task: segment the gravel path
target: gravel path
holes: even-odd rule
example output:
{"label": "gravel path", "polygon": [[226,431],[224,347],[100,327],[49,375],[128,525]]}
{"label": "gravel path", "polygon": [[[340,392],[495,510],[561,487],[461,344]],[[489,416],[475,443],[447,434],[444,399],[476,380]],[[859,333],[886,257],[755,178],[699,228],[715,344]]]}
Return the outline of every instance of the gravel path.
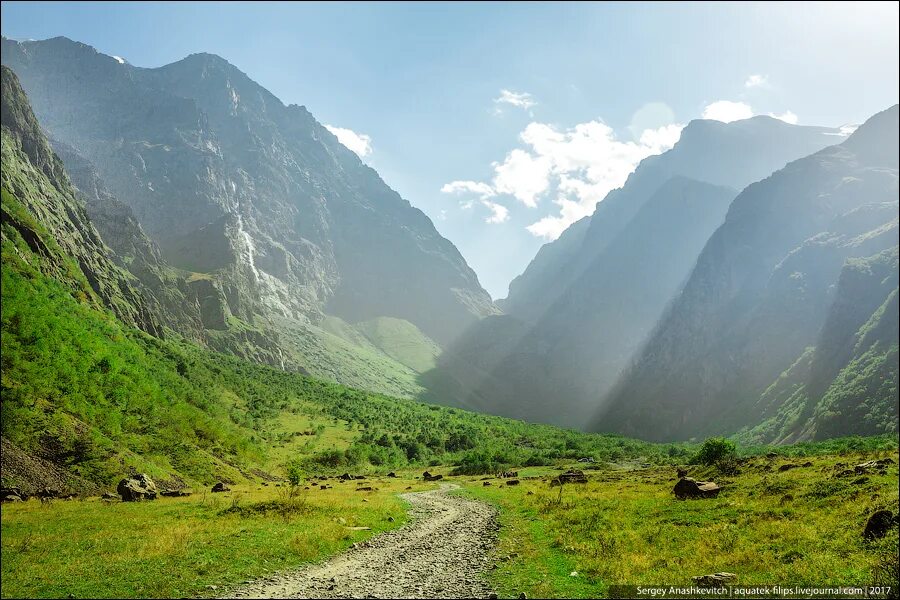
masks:
{"label": "gravel path", "polygon": [[487,598],[492,592],[481,576],[490,565],[489,552],[495,543],[498,527],[495,509],[484,503],[448,494],[457,485],[445,484],[438,490],[400,495],[411,503],[411,521],[402,528],[381,534],[322,564],[312,565],[296,571],[271,576],[239,587],[231,591],[227,597],[240,598]]}

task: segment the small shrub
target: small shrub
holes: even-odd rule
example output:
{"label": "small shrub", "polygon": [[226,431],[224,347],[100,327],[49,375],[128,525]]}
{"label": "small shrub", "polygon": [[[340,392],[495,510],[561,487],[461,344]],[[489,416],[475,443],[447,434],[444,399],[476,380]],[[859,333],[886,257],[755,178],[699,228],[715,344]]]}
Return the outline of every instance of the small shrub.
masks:
{"label": "small shrub", "polygon": [[725,438],[708,438],[702,445],[695,457],[693,462],[707,466],[720,465],[727,466],[735,461],[737,454],[737,449],[735,443]]}

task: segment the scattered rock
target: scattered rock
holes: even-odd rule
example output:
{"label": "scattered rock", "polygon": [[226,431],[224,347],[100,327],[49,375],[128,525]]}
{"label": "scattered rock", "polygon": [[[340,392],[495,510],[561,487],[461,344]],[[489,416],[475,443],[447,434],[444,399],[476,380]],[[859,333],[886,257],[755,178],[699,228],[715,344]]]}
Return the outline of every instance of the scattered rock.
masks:
{"label": "scattered rock", "polygon": [[569,470],[557,476],[558,485],[562,484],[577,483],[587,483],[588,480],[583,471],[577,470]]}
{"label": "scattered rock", "polygon": [[520,481],[517,479],[511,479],[506,482],[507,487],[508,486],[515,486],[520,484]]}
{"label": "scattered rock", "polygon": [[492,485],[490,481],[484,481],[483,484],[483,486],[490,486]]}
{"label": "scattered rock", "polygon": [[191,496],[191,492],[183,490],[164,490],[159,493],[160,496],[167,497],[186,497]]}
{"label": "scattered rock", "polygon": [[898,524],[898,517],[895,517],[889,510],[879,510],[872,514],[866,524],[863,536],[866,540],[872,540],[879,539],[885,536],[890,529]]}
{"label": "scattered rock", "polygon": [[[5,501],[22,501],[27,500],[29,496],[18,487],[4,487],[0,489],[0,497]],[[13,498],[14,496],[17,500]]]}
{"label": "scattered rock", "polygon": [[721,587],[737,579],[736,574],[724,572],[719,572],[714,574],[704,575],[692,577],[692,579],[698,586],[705,587]]}
{"label": "scattered rock", "polygon": [[389,472],[387,475],[387,477],[392,478],[396,478],[397,476],[395,472]]}
{"label": "scattered rock", "polygon": [[679,467],[676,469],[677,479],[681,479],[687,476],[688,474],[688,468]]}
{"label": "scattered rock", "polygon": [[156,486],[152,479],[147,475],[142,473],[135,476],[123,479],[119,483],[117,487],[117,492],[123,501],[127,502],[145,500],[155,500],[158,494]]}
{"label": "scattered rock", "polygon": [[791,463],[781,465],[778,469],[778,472],[784,472],[799,467],[799,465]]}
{"label": "scattered rock", "polygon": [[426,481],[437,481],[443,479],[443,475],[437,474],[432,475],[427,471],[423,473],[423,480]]}
{"label": "scattered rock", "polygon": [[220,481],[215,484],[211,489],[211,492],[216,493],[228,492],[230,489],[226,484]]}
{"label": "scattered rock", "polygon": [[393,516],[389,516],[387,520],[389,521],[387,522],[395,522],[395,520]]}
{"label": "scattered rock", "polygon": [[712,498],[717,496],[721,488],[715,482],[699,482],[689,477],[683,477],[674,487],[673,492],[677,499],[698,498]]}
{"label": "scattered rock", "polygon": [[357,488],[356,491],[371,491],[374,489],[370,486],[363,486]]}
{"label": "scattered rock", "polygon": [[119,499],[119,495],[115,493],[111,492],[106,492],[101,495],[102,500],[110,501],[117,500]]}

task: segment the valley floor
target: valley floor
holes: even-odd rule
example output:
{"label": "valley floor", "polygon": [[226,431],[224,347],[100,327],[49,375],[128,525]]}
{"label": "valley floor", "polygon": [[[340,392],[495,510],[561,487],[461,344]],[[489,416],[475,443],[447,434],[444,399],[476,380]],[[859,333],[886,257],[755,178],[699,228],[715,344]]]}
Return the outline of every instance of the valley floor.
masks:
{"label": "valley floor", "polygon": [[[316,478],[290,494],[286,487],[240,486],[225,494],[204,494],[139,503],[105,503],[97,499],[7,504],[2,509],[2,597],[369,597],[487,597],[493,589],[500,597],[591,598],[615,595],[615,584],[690,585],[694,576],[723,571],[735,573],[739,585],[897,585],[897,527],[880,540],[865,540],[862,533],[870,514],[883,509],[898,513],[898,455],[896,449],[811,456],[768,455],[742,459],[727,476],[710,467],[692,467],[691,476],[715,480],[724,487],[716,499],[676,500],[671,492],[676,480],[673,467],[600,464],[587,467],[588,483],[550,487],[550,480],[571,465],[520,468],[516,485],[508,478],[475,476],[447,477],[450,468],[434,468],[453,483],[449,486],[423,482],[418,472],[398,472],[398,477],[370,476],[360,482]],[[853,474],[853,466],[872,459],[889,459],[887,468]]]}
{"label": "valley floor", "polygon": [[324,563],[298,571],[271,577],[237,588],[227,597],[273,598],[487,598],[491,591],[482,576],[492,562],[489,552],[493,549],[497,532],[496,511],[490,504],[448,494],[459,487],[455,484],[445,484],[436,490],[400,495],[411,504],[409,525],[357,545],[348,552]]}

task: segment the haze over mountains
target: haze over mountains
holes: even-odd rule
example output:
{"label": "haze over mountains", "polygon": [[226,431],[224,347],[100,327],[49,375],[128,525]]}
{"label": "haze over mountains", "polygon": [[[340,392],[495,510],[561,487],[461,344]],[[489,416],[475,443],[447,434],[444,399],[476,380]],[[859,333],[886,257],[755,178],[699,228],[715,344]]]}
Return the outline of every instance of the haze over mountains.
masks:
{"label": "haze over mountains", "polygon": [[34,107],[21,148],[28,160],[4,153],[4,182],[60,243],[45,252],[74,256],[95,294],[124,322],[155,336],[174,336],[253,360],[373,390],[523,419],[660,440],[738,433],[750,440],[784,442],[852,433],[869,434],[897,431],[897,106],[873,117],[848,138],[835,129],[791,125],[766,116],[727,123],[693,120],[670,151],[644,159],[622,188],[613,191],[586,217],[542,248],[524,273],[511,283],[509,297],[494,304],[453,244],[439,235],[427,217],[394,192],[303,107],[287,106],[219,56],[199,53],[157,69],[137,68],[65,37],[36,42],[3,41],[3,64],[15,71],[27,96],[12,104]]}
{"label": "haze over mountains", "polygon": [[507,315],[489,318],[479,323],[443,355],[437,370],[426,376],[435,401],[445,398],[477,410],[496,410],[505,415],[581,428],[595,413],[600,402],[651,331],[666,306],[686,280],[704,244],[722,222],[732,200],[743,187],[789,162],[840,140],[833,129],[794,126],[766,116],[725,124],[715,121],[691,121],[672,150],[643,160],[622,188],[613,191],[598,206],[594,215],[573,225],[555,242],[545,245],[528,269],[510,287],[510,297],[501,303]]}
{"label": "haze over mountains", "polygon": [[[158,69],[139,69],[63,37],[39,42],[3,41],[3,61],[17,72],[39,118],[51,137],[69,148],[61,154],[76,171],[94,169],[111,195],[132,210],[137,222],[159,248],[164,262],[186,274],[179,285],[198,303],[203,336],[213,346],[272,363],[321,372],[318,355],[357,351],[356,345],[318,328],[327,314],[353,323],[388,317],[408,321],[422,346],[450,341],[459,330],[497,309],[455,247],[436,232],[428,217],[401,198],[302,107],[285,105],[226,61],[214,55],[198,54]],[[378,387],[379,382],[356,373],[337,373],[346,382]],[[360,370],[369,362],[364,354],[357,367],[343,360],[348,371]],[[385,385],[382,391],[403,392],[398,386]],[[379,351],[378,361],[392,362]],[[108,222],[97,215],[98,227]]]}

